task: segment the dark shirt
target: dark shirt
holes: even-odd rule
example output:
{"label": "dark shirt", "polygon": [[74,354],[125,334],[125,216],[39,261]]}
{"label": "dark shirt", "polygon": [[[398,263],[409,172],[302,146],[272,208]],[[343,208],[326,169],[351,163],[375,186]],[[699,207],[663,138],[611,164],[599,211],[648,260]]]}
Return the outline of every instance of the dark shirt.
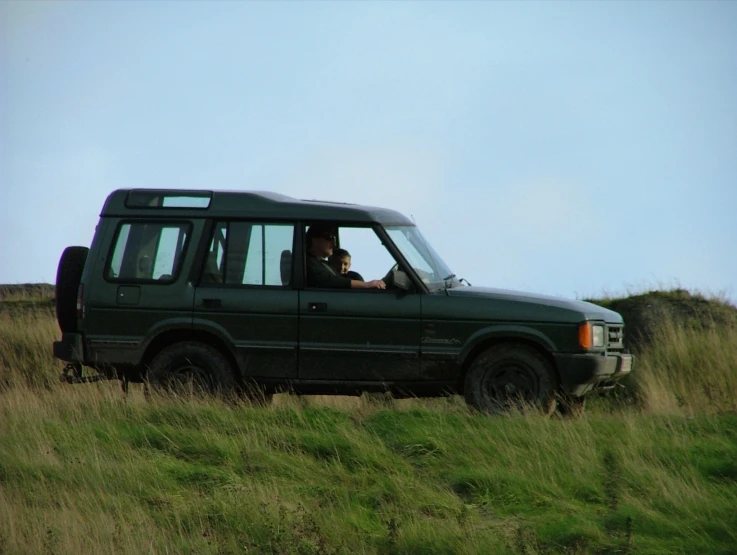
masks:
{"label": "dark shirt", "polygon": [[351,288],[351,279],[336,274],[326,261],[308,252],[307,257],[307,263],[306,267],[307,273],[307,287],[336,288]]}

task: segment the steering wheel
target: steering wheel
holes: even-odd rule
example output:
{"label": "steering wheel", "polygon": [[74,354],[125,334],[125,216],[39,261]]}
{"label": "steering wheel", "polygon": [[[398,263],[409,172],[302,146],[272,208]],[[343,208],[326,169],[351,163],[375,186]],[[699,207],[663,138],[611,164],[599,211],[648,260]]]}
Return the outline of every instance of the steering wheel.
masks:
{"label": "steering wheel", "polygon": [[[383,279],[386,285],[386,289],[399,289],[395,284],[395,274],[399,269],[399,265],[395,263]],[[420,279],[426,284],[432,283],[432,274],[429,272],[415,268],[415,271]]]}

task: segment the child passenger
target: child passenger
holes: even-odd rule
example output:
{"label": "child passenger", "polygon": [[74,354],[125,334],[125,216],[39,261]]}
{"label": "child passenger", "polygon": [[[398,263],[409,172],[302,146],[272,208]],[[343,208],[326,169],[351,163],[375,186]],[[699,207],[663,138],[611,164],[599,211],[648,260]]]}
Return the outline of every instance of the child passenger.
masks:
{"label": "child passenger", "polygon": [[356,280],[364,281],[360,274],[350,271],[351,263],[351,255],[347,250],[339,248],[335,248],[329,258],[328,263],[337,275],[341,275]]}

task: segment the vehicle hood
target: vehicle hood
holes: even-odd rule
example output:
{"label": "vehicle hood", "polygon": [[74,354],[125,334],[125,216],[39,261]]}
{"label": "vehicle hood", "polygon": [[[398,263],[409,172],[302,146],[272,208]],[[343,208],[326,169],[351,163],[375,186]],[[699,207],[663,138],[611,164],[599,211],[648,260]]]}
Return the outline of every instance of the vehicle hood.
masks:
{"label": "vehicle hood", "polygon": [[578,320],[602,320],[608,323],[618,324],[623,322],[621,315],[615,312],[585,301],[567,299],[559,297],[503,289],[484,287],[465,286],[447,289],[447,295],[455,298],[472,300],[480,304],[504,307],[508,310],[516,308],[513,312],[521,311],[527,314],[527,317],[535,318],[535,313],[548,315],[565,313]]}

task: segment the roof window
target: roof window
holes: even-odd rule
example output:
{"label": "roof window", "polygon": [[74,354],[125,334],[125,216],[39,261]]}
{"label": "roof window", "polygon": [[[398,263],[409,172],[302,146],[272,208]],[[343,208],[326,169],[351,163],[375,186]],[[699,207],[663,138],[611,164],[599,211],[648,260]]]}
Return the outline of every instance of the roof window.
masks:
{"label": "roof window", "polygon": [[212,198],[212,191],[188,191],[166,190],[131,190],[128,194],[125,204],[129,208],[164,208],[205,209],[209,208]]}

